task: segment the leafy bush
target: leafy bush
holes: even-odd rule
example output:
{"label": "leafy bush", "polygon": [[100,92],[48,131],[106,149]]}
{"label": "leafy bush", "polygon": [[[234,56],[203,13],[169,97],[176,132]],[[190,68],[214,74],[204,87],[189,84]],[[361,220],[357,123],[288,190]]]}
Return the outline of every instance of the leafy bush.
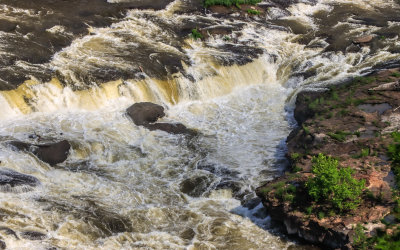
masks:
{"label": "leafy bush", "polygon": [[349,168],[342,168],[338,169],[338,161],[331,157],[320,154],[317,157],[313,157],[312,162],[312,173],[316,176],[310,179],[305,183],[309,194],[316,202],[328,202],[333,208],[338,210],[341,212],[354,209],[361,203],[361,195],[365,185],[365,180],[358,181],[351,176],[353,174],[353,170]]}
{"label": "leafy bush", "polygon": [[337,131],[334,133],[330,132],[326,134],[329,136],[333,139],[337,140],[338,141],[343,142],[345,141],[347,136],[351,134],[351,133],[343,131]]}
{"label": "leafy bush", "polygon": [[247,4],[254,5],[262,1],[263,0],[205,0],[204,3],[204,7],[207,7],[205,8],[215,5],[221,5],[229,7],[233,5],[237,6],[238,7],[242,4]]}
{"label": "leafy bush", "polygon": [[203,35],[196,29],[192,29],[191,33],[191,37],[196,40],[198,39],[202,39],[203,37]]}
{"label": "leafy bush", "polygon": [[356,249],[366,249],[367,245],[367,241],[366,243],[367,238],[365,234],[365,230],[363,226],[361,224],[357,224],[355,228],[354,227],[353,245],[354,247],[355,245]]}
{"label": "leafy bush", "polygon": [[396,177],[396,182],[398,187],[400,187],[400,132],[393,132],[391,135],[393,139],[394,143],[390,144],[388,147],[388,154],[392,161],[392,169]]}
{"label": "leafy bush", "polygon": [[250,14],[255,15],[259,15],[260,13],[260,11],[251,9],[249,9],[246,11]]}

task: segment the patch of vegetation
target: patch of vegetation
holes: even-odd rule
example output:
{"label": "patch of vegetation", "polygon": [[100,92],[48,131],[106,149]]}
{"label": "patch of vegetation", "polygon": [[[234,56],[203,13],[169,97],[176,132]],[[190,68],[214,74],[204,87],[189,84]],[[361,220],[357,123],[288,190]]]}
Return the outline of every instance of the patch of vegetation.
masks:
{"label": "patch of vegetation", "polygon": [[361,203],[361,195],[365,186],[365,180],[358,180],[352,177],[354,170],[348,168],[339,168],[338,160],[331,157],[320,154],[312,159],[312,172],[315,176],[309,179],[306,183],[306,187],[310,196],[317,202],[326,202],[334,209],[340,212],[343,212],[355,209]]}
{"label": "patch of vegetation", "polygon": [[308,127],[307,127],[303,124],[302,126],[304,131],[307,135],[310,134],[310,131]]}
{"label": "patch of vegetation", "polygon": [[334,133],[330,132],[326,134],[329,136],[333,139],[338,141],[343,142],[345,141],[347,136],[352,134],[353,133],[342,131],[337,131]]}
{"label": "patch of vegetation", "polygon": [[357,83],[364,84],[368,84],[373,82],[377,80],[376,79],[375,77],[357,77],[353,80]]}
{"label": "patch of vegetation", "polygon": [[240,5],[245,4],[254,5],[261,2],[263,0],[205,0],[204,3],[204,7],[208,8],[209,7],[215,5],[221,5],[229,7],[233,5],[238,7],[239,9],[240,7]]}
{"label": "patch of vegetation", "polygon": [[304,170],[302,168],[297,166],[298,165],[295,165],[293,166],[291,171],[293,172],[291,173],[296,173]]}
{"label": "patch of vegetation", "polygon": [[388,146],[388,156],[391,158],[392,162],[392,170],[394,173],[396,177],[396,181],[397,187],[400,187],[400,132],[394,132],[391,134],[392,140],[393,138],[393,143]]}
{"label": "patch of vegetation", "polygon": [[322,211],[318,212],[318,216],[317,214],[318,219],[322,219],[325,218],[325,213]]}
{"label": "patch of vegetation", "polygon": [[390,75],[396,77],[400,77],[400,72],[394,72]]}
{"label": "patch of vegetation", "polygon": [[317,110],[317,109],[319,106],[324,104],[325,103],[325,99],[322,97],[315,99],[313,102],[309,103],[308,107],[312,110]]}
{"label": "patch of vegetation", "polygon": [[248,14],[257,15],[261,14],[260,13],[260,11],[252,9],[249,9],[247,10]]}
{"label": "patch of vegetation", "polygon": [[203,39],[203,35],[199,32],[197,28],[193,29],[192,29],[191,33],[191,37],[195,40],[199,39]]}
{"label": "patch of vegetation", "polygon": [[354,227],[353,245],[356,249],[366,249],[367,247],[367,238],[365,234],[365,230],[363,226],[361,224],[357,224],[355,228]]}

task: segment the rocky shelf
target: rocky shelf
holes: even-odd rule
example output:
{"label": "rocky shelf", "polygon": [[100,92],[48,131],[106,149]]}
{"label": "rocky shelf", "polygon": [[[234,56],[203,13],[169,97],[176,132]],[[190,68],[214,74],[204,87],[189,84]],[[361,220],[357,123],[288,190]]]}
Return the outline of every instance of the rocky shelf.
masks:
{"label": "rocky shelf", "polygon": [[[284,175],[260,187],[256,191],[272,219],[283,222],[288,234],[295,234],[311,243],[334,249],[351,249],[361,247],[356,244],[363,244],[373,237],[379,235],[398,235],[398,215],[396,219],[398,192],[396,186],[396,176],[393,172],[387,149],[393,142],[391,133],[399,128],[400,112],[399,69],[391,69],[378,72],[366,77],[358,77],[344,84],[330,87],[328,91],[322,92],[301,92],[297,98],[294,116],[298,123],[298,127],[291,132],[287,139],[288,152],[287,156],[290,161],[290,168]],[[320,153],[331,156],[339,161],[339,167],[350,167],[353,171],[353,177],[358,180],[365,180],[365,186],[361,198],[361,203],[353,210],[342,212],[336,211],[329,206],[329,201],[315,201],[310,197],[305,183],[314,176],[312,172],[312,158]],[[365,248],[374,248],[375,241],[370,240]]]}

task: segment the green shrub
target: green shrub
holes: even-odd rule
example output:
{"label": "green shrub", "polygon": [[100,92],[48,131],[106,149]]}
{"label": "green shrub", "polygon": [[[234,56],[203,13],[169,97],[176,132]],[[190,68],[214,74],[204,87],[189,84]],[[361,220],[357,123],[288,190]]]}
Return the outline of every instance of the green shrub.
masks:
{"label": "green shrub", "polygon": [[260,11],[251,9],[249,9],[246,11],[250,14],[255,15],[259,15],[260,13]]}
{"label": "green shrub", "polygon": [[195,40],[204,38],[203,37],[203,36],[197,29],[196,27],[196,29],[192,29],[191,33],[191,37]]}
{"label": "green shrub", "polygon": [[397,188],[398,187],[400,187],[400,132],[394,132],[390,135],[393,139],[394,143],[390,144],[388,147],[388,156],[391,158],[392,162],[392,170],[394,173],[396,177]]}
{"label": "green shrub", "polygon": [[318,213],[318,219],[322,219],[325,218],[325,213],[321,211],[319,212]]}
{"label": "green shrub", "polygon": [[310,131],[308,127],[307,127],[303,124],[302,126],[304,131],[307,135],[310,134]]}
{"label": "green shrub", "polygon": [[309,179],[306,183],[308,193],[315,201],[320,202],[324,201],[330,203],[331,206],[341,212],[355,209],[361,203],[361,195],[365,185],[365,180],[358,181],[351,176],[353,174],[353,170],[349,168],[342,168],[338,169],[338,161],[331,157],[320,154],[316,157],[313,157],[312,162],[312,173],[316,176]]}
{"label": "green shrub", "polygon": [[306,208],[306,213],[307,215],[311,215],[313,210],[312,206]]}
{"label": "green shrub", "polygon": [[354,227],[353,245],[357,249],[366,249],[367,247],[367,241],[366,243],[367,238],[365,234],[364,228],[361,224],[357,224],[355,228]]}
{"label": "green shrub", "polygon": [[343,131],[337,131],[334,133],[330,132],[326,134],[329,136],[333,139],[337,140],[338,141],[343,142],[345,141],[347,136],[351,134],[351,133]]}
{"label": "green shrub", "polygon": [[204,7],[207,7],[205,8],[215,5],[221,5],[229,7],[233,5],[238,7],[242,4],[245,4],[254,5],[262,1],[263,0],[205,0],[204,3]]}
{"label": "green shrub", "polygon": [[400,72],[393,72],[391,75],[395,77],[400,77]]}

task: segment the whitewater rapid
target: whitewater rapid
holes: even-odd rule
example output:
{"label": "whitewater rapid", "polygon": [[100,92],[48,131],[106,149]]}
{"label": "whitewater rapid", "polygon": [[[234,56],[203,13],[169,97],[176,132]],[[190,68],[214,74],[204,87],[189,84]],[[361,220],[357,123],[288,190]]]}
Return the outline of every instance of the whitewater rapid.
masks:
{"label": "whitewater rapid", "polygon": [[[0,104],[3,110],[0,114],[0,167],[35,176],[42,184],[29,190],[16,188],[0,193],[0,226],[12,229],[18,236],[9,235],[6,230],[0,230],[0,236],[10,249],[47,249],[53,247],[61,249],[299,249],[303,247],[279,234],[253,193],[257,186],[282,174],[285,166],[285,139],[295,124],[291,116],[295,93],[304,88],[316,89],[371,71],[381,63],[400,60],[398,36],[392,35],[380,40],[373,46],[341,50],[342,42],[323,37],[320,16],[329,14],[336,22],[330,35],[342,36],[343,40],[380,31],[382,27],[364,20],[355,20],[355,15],[342,16],[343,8],[352,8],[357,12],[371,14],[388,12],[387,19],[400,7],[393,1],[318,1],[315,5],[307,1],[291,5],[287,10],[272,6],[264,20],[256,19],[247,20],[223,18],[188,11],[191,2],[176,0],[160,10],[131,9],[124,16],[103,27],[87,26],[87,33],[76,37],[43,64],[33,65],[20,61],[13,69],[16,73],[32,72],[29,78],[16,87],[0,91]],[[200,135],[194,138],[148,130],[134,125],[124,112],[132,103],[148,101],[165,106],[167,115],[161,121],[180,122],[198,131]],[[32,155],[9,148],[7,142],[12,139],[34,143],[67,139],[73,145],[67,161],[56,166],[49,166]],[[189,38],[190,28],[185,35],[177,28],[194,22],[210,27],[229,27],[232,31],[228,40],[224,35],[213,36],[201,42]],[[38,12],[4,6],[0,15],[13,21],[16,14],[35,19]],[[46,32],[67,37],[74,36],[67,26],[56,25]],[[32,240],[19,237],[25,230],[45,233],[44,239]],[[388,19],[384,28],[394,34],[400,30],[400,20]],[[34,74],[39,67],[52,72],[47,79]],[[302,33],[294,32],[293,22],[301,25]],[[2,32],[0,36],[7,41],[9,34]],[[6,45],[0,52],[11,53]],[[327,49],[333,43],[336,47]]]}

